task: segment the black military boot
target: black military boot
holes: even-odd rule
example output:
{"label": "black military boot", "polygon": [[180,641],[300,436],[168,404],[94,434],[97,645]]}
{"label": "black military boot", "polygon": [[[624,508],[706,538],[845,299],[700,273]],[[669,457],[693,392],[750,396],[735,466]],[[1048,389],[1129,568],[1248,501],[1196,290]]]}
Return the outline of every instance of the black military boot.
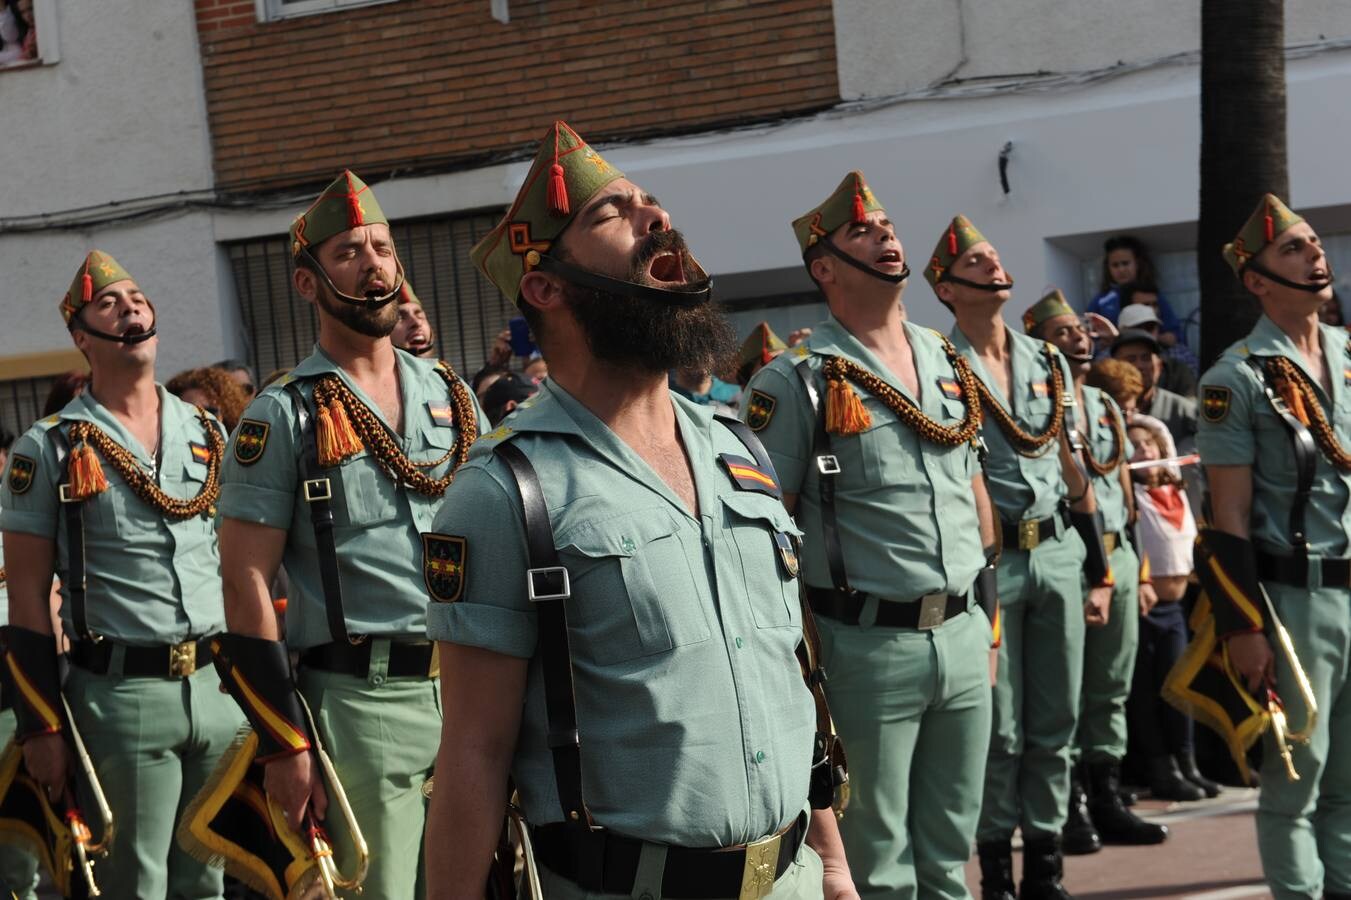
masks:
{"label": "black military boot", "polygon": [[1212,798],[1219,796],[1221,789],[1221,785],[1207,778],[1200,772],[1195,759],[1194,753],[1175,754],[1180,772],[1184,778],[1201,788],[1207,797]]}
{"label": "black military boot", "polygon": [[978,843],[977,849],[981,872],[981,900],[1015,900],[1011,842],[1007,839],[1002,840]]}
{"label": "black military boot", "polygon": [[1182,801],[1194,801],[1205,799],[1206,795],[1202,788],[1183,777],[1175,758],[1170,754],[1164,754],[1151,759],[1151,793],[1155,799]]}
{"label": "black military boot", "polygon": [[1110,760],[1088,763],[1090,792],[1088,807],[1090,815],[1103,843],[1121,845],[1145,845],[1162,843],[1168,837],[1168,829],[1164,826],[1147,822],[1141,819],[1124,806],[1119,796],[1119,763]]}
{"label": "black military boot", "polygon": [[1073,900],[1061,882],[1063,875],[1063,860],[1060,834],[1029,838],[1025,834],[1023,852],[1023,875],[1019,889],[1019,900]]}
{"label": "black military boot", "polygon": [[1097,852],[1101,849],[1103,843],[1090,815],[1089,806],[1089,798],[1086,792],[1083,775],[1084,763],[1072,765],[1067,820],[1063,832],[1063,852],[1068,855],[1085,855]]}

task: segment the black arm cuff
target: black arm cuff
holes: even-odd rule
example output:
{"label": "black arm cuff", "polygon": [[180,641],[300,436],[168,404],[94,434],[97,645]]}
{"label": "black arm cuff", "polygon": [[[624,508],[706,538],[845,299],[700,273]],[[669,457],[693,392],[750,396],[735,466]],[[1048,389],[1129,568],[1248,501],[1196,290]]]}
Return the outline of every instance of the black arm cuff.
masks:
{"label": "black arm cuff", "polygon": [[261,762],[309,750],[311,745],[309,728],[291,673],[286,645],[282,642],[225,632],[213,640],[214,661],[223,684],[239,705],[260,739],[257,758]]}
{"label": "black arm cuff", "polygon": [[1219,530],[1205,529],[1200,532],[1194,550],[1195,570],[1203,590],[1209,596],[1216,626],[1216,636],[1221,639],[1235,634],[1263,631],[1265,624],[1263,612],[1265,607],[1257,572],[1256,553],[1250,541]]}
{"label": "black arm cuff", "polygon": [[1085,563],[1085,571],[1091,587],[1098,586],[1107,581],[1110,573],[1110,565],[1103,541],[1104,529],[1100,512],[1084,513],[1071,511],[1070,515],[1071,523],[1082,539],[1087,551]]}
{"label": "black arm cuff", "polygon": [[4,690],[12,699],[17,721],[16,738],[21,742],[30,737],[62,732],[64,720],[55,638],[18,626],[8,625],[0,629],[4,645]]}

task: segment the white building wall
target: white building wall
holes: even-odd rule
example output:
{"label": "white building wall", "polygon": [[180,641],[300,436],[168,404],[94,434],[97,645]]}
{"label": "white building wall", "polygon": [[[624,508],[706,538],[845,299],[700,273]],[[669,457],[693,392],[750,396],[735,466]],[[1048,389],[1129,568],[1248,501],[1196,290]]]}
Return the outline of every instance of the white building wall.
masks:
{"label": "white building wall", "polygon": [[210,214],[199,211],[146,221],[28,232],[16,229],[39,213],[61,218],[71,211],[115,203],[128,210],[148,198],[208,191],[212,184],[210,148],[193,3],[182,0],[61,0],[56,17],[61,55],[56,64],[0,72],[0,104],[7,126],[0,148],[0,172],[5,172],[0,208],[0,357],[70,347],[56,307],[87,251],[96,247],[113,254],[135,277],[161,313],[160,373],[164,378],[187,366],[212,362],[225,354],[225,314],[233,305],[232,289],[217,263]]}

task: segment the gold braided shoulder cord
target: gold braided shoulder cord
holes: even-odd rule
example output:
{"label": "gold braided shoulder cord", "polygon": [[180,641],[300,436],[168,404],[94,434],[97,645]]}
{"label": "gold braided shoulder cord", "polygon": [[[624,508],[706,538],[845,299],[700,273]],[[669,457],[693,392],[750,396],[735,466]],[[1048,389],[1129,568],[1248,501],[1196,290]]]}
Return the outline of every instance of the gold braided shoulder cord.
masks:
{"label": "gold braided shoulder cord", "polygon": [[[1125,437],[1121,421],[1114,408],[1110,403],[1104,402],[1104,406],[1111,421],[1113,444],[1112,454],[1106,462],[1101,462],[1094,456],[1089,438],[1085,435],[1083,456],[1088,467],[1096,476],[1105,477],[1114,472],[1124,459],[1125,445]],[[1092,423],[1088,426],[1091,430]]]}
{"label": "gold braided shoulder cord", "polygon": [[93,423],[77,422],[69,429],[69,438],[72,445],[78,448],[82,443],[90,446],[112,465],[139,499],[166,518],[177,520],[183,520],[213,511],[220,492],[219,478],[225,445],[219,429],[211,421],[206,413],[199,409],[198,416],[205,432],[209,455],[207,476],[204,484],[195,497],[184,499],[174,497],[164,492],[156,482],[140,465],[132,454]]}
{"label": "gold braided shoulder cord", "polygon": [[946,353],[963,392],[965,411],[964,419],[957,426],[945,426],[928,417],[922,410],[902,394],[879,377],[856,363],[839,357],[827,357],[822,370],[827,382],[846,379],[871,393],[922,439],[941,446],[952,447],[976,440],[982,421],[978,392],[978,381],[966,360],[955,349],[947,339],[943,338]]}
{"label": "gold braided shoulder cord", "polygon": [[1351,455],[1339,442],[1313,387],[1306,375],[1288,358],[1281,356],[1266,358],[1265,367],[1276,389],[1296,416],[1309,427],[1321,451],[1334,467],[1342,471],[1351,471]]}
{"label": "gold braided shoulder cord", "polygon": [[981,400],[1002,432],[1020,455],[1031,457],[1038,456],[1043,449],[1060,435],[1064,424],[1064,407],[1062,401],[1064,390],[1063,374],[1048,344],[1044,344],[1043,349],[1050,372],[1051,385],[1050,390],[1053,401],[1052,417],[1045,431],[1038,436],[1022,429],[1009,412],[1005,410],[989,388],[976,378]]}
{"label": "gold braided shoulder cord", "polygon": [[[416,463],[409,459],[375,415],[346,385],[337,375],[326,375],[315,381],[314,398],[317,408],[328,408],[335,400],[346,413],[357,436],[391,478],[428,497],[441,497],[452,482],[456,471],[467,460],[471,446],[477,437],[476,416],[472,399],[448,363],[441,361],[435,369],[446,384],[454,407],[454,424],[458,435],[453,446],[441,457],[432,461]],[[434,479],[419,469],[435,468],[453,457],[454,462],[443,477]]]}

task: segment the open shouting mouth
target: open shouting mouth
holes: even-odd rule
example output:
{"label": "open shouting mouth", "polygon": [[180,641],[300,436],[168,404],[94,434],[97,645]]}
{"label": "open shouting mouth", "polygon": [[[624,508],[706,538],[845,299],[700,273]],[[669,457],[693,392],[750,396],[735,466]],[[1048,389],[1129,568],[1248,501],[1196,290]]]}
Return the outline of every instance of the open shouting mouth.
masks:
{"label": "open shouting mouth", "polygon": [[683,254],[678,251],[670,251],[657,254],[649,264],[647,274],[654,282],[683,284],[686,280],[684,271]]}

